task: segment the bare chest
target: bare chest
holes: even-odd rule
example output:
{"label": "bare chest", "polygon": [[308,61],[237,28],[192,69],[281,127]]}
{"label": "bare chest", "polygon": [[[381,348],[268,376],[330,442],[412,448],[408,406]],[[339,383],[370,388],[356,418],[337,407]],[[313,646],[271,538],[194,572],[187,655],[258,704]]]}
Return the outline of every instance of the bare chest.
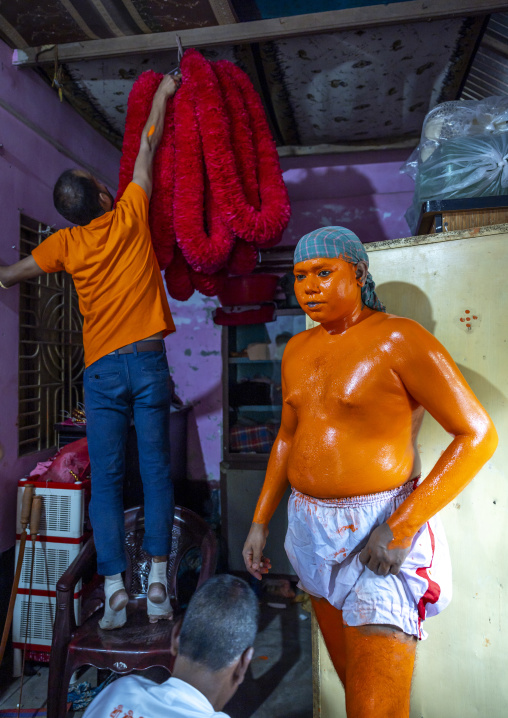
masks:
{"label": "bare chest", "polygon": [[392,405],[399,400],[407,401],[407,394],[398,376],[393,370],[390,359],[376,343],[359,346],[352,342],[343,342],[344,346],[309,349],[297,356],[292,357],[286,368],[286,401],[296,409],[320,413],[324,410],[360,410],[375,406],[379,408],[385,404]]}

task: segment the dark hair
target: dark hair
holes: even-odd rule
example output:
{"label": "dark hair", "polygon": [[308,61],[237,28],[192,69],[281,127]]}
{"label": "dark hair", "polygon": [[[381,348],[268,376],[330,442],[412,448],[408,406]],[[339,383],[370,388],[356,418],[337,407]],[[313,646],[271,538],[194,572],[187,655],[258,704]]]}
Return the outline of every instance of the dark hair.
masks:
{"label": "dark hair", "polygon": [[59,177],[54,187],[53,198],[55,209],[66,219],[75,224],[83,226],[89,223],[94,219],[102,215],[104,211],[100,204],[99,197],[100,191],[91,177],[76,174],[75,170],[66,170]]}
{"label": "dark hair", "polygon": [[215,576],[204,583],[192,597],[186,612],[181,630],[179,651],[181,655],[208,668],[213,671],[217,671],[230,665],[248,648],[253,645],[257,630],[259,609],[257,599],[253,591],[244,580],[224,574]]}

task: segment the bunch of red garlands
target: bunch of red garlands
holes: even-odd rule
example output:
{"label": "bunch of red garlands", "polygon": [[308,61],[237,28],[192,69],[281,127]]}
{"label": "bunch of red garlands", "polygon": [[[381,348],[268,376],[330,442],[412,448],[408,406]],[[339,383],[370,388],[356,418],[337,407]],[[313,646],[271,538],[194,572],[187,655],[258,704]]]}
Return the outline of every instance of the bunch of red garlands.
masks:
{"label": "bunch of red garlands", "polygon": [[[186,301],[196,289],[206,296],[216,296],[229,274],[249,274],[257,263],[258,249],[277,245],[289,221],[290,207],[275,145],[268,126],[261,101],[247,75],[230,61],[209,62],[195,50],[186,50],[181,62],[182,84],[172,100],[168,101],[163,137],[154,161],[154,178],[149,217],[153,245],[160,267],[164,270],[168,292],[175,299]],[[153,97],[163,75],[150,71],[142,74],[135,83],[129,97],[117,199],[121,196],[132,177],[142,131],[150,111]]]}

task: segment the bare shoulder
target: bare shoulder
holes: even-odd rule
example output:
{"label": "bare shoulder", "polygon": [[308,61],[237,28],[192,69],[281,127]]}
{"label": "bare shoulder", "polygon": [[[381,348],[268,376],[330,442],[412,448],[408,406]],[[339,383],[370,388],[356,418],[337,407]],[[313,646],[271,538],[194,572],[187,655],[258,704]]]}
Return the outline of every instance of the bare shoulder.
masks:
{"label": "bare shoulder", "polygon": [[379,312],[378,325],[382,332],[394,340],[418,340],[418,338],[424,339],[433,336],[423,326],[413,319],[392,314],[384,313]]}
{"label": "bare shoulder", "polygon": [[312,341],[314,336],[319,330],[319,326],[311,328],[294,335],[287,343],[283,355],[285,359],[289,358],[302,350]]}
{"label": "bare shoulder", "polygon": [[380,334],[378,338],[384,348],[391,355],[397,366],[408,365],[415,367],[425,363],[445,360],[447,361],[451,359],[446,349],[437,338],[420,324],[414,320],[396,315],[386,314],[379,324]]}

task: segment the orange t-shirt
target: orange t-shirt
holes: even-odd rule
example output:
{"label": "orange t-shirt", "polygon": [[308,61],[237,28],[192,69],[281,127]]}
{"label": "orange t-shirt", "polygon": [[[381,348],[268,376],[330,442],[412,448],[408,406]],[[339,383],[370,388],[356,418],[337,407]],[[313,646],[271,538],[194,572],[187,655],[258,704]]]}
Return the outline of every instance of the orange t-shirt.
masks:
{"label": "orange t-shirt", "polygon": [[139,185],[131,182],[113,210],[95,219],[86,226],[77,226],[60,230],[49,237],[33,250],[32,255],[39,266],[48,273],[64,270],[71,274],[78,294],[80,309],[84,319],[83,338],[86,367],[114,350],[162,331],[164,337],[175,330],[160,270],[153,250],[148,223],[149,200],[145,192]]}

